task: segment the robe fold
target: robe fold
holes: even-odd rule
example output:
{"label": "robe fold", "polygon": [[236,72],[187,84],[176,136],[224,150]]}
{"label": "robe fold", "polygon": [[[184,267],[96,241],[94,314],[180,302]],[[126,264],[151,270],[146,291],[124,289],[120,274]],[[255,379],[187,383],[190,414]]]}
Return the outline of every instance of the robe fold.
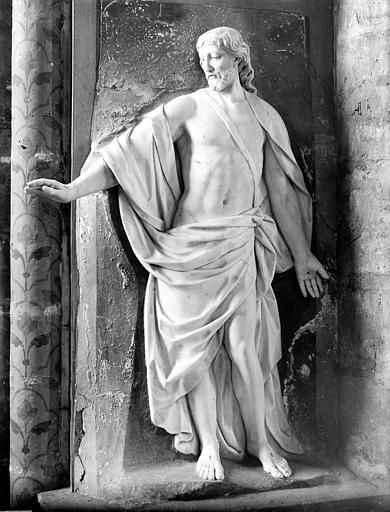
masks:
{"label": "robe fold", "polygon": [[[175,435],[175,446],[180,452],[198,454],[199,442],[189,408],[187,396],[210,367],[216,381],[218,437],[222,456],[239,459],[247,452],[254,453],[247,442],[238,402],[231,380],[231,362],[224,344],[224,330],[229,320],[251,294],[256,293],[255,343],[264,379],[266,428],[269,441],[288,453],[302,453],[302,448],[290,430],[282,401],[277,365],[281,355],[279,315],[271,284],[275,271],[284,271],[292,266],[291,256],[284,240],[272,218],[265,184],[256,170],[235,127],[203,89],[194,94],[203,94],[210,101],[246,160],[255,180],[253,207],[239,214],[175,227],[172,224],[181,194],[174,146],[163,107],[159,107],[142,120],[136,127],[124,132],[99,151],[119,183],[119,205],[124,228],[136,256],[150,273],[145,296],[145,350],[150,411],[153,423]],[[310,243],[311,230],[311,200],[290,147],[287,131],[280,117],[270,105],[251,94],[245,93],[255,117],[266,133],[281,167],[290,180],[299,201],[304,231]]]}

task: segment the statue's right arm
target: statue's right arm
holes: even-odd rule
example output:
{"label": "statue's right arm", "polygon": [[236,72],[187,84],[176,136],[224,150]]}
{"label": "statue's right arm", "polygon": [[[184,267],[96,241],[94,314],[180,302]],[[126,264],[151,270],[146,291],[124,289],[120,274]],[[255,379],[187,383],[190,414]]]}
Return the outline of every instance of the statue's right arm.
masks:
{"label": "statue's right arm", "polygon": [[[80,176],[70,183],[65,184],[52,179],[42,178],[27,182],[25,189],[25,193],[39,195],[63,203],[67,203],[84,196],[100,191],[105,190],[118,184],[115,177],[101,156],[91,152],[83,166]],[[187,95],[175,98],[165,105],[165,112],[171,133],[174,142],[179,139],[184,132],[186,120],[192,116],[195,106],[194,100]]]}
{"label": "statue's right arm", "polygon": [[63,203],[67,203],[84,196],[113,187],[117,185],[117,181],[113,174],[101,156],[91,153],[84,164],[80,176],[70,183],[66,184],[51,179],[43,178],[38,179],[27,182],[25,189],[25,193],[39,195]]}
{"label": "statue's right arm", "polygon": [[191,95],[183,95],[173,99],[165,105],[164,109],[170,130],[173,142],[176,142],[185,132],[186,122],[195,114],[195,102]]}

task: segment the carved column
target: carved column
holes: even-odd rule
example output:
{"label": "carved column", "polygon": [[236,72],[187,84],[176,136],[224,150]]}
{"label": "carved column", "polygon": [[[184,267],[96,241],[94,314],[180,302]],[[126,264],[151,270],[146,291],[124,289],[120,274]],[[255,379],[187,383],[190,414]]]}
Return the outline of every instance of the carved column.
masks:
{"label": "carved column", "polygon": [[10,89],[11,71],[11,27],[12,5],[11,0],[3,0],[0,4],[0,203],[1,207],[0,220],[0,489],[1,503],[3,507],[8,507],[9,485],[8,477],[9,457],[9,312],[10,286],[9,263],[9,234],[10,212],[10,160],[11,138],[11,93]]}
{"label": "carved column", "polygon": [[63,85],[67,70],[69,30],[69,2],[65,0],[13,0],[12,82],[11,217],[11,354],[10,390],[11,442],[10,466],[11,506],[27,506],[38,492],[68,484],[68,351],[69,339],[67,238],[67,210],[41,198],[24,195],[23,189],[27,180],[43,177],[65,180],[69,129],[66,113],[66,97]]}

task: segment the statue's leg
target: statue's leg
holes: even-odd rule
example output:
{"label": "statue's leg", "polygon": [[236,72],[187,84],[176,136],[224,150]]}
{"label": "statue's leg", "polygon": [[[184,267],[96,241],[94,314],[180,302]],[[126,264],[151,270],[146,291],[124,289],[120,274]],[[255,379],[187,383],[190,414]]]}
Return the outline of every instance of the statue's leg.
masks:
{"label": "statue's leg", "polygon": [[265,471],[277,478],[287,477],[291,476],[292,472],[286,460],[273,450],[267,441],[265,426],[265,411],[264,380],[255,345],[256,299],[256,291],[254,290],[235,312],[225,325],[224,342],[227,351],[232,362],[232,379],[233,389],[239,404],[247,437],[247,442],[261,462]]}
{"label": "statue's leg", "polygon": [[209,369],[198,384],[188,395],[189,404],[194,421],[201,444],[201,453],[197,463],[197,471],[200,477],[206,480],[222,480],[224,477],[224,473],[220,458],[217,436],[216,399],[215,381],[211,369]]}

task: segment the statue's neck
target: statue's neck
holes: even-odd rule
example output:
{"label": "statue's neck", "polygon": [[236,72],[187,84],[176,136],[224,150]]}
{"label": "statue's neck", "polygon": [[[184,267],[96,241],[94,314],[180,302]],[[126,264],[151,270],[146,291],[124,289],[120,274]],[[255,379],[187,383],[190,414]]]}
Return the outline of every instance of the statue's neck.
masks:
{"label": "statue's neck", "polygon": [[235,81],[230,85],[226,87],[221,91],[216,91],[210,88],[207,89],[213,97],[218,101],[222,101],[226,103],[238,103],[242,102],[246,100],[245,92],[239,81],[239,79]]}

